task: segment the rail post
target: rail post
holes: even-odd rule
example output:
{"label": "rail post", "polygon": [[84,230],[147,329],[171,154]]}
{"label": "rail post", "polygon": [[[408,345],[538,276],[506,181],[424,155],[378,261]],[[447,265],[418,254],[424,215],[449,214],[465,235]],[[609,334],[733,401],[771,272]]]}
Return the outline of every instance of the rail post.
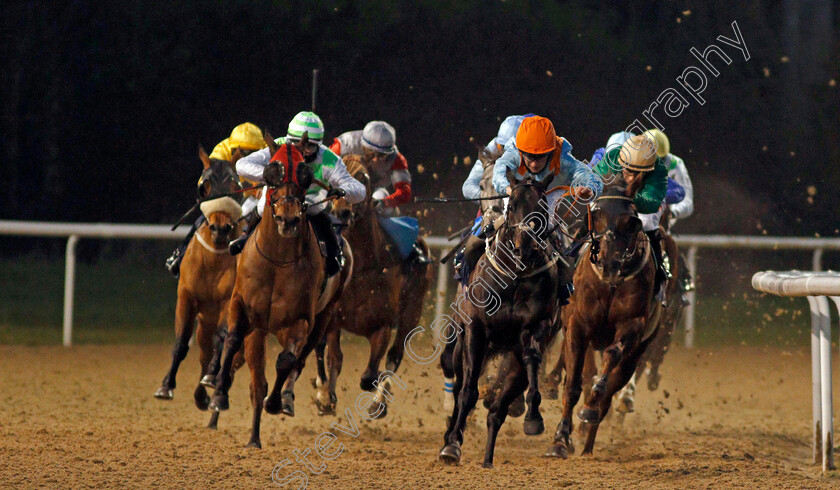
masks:
{"label": "rail post", "polygon": [[435,319],[440,318],[443,314],[447,293],[448,269],[446,264],[438,263],[438,267],[437,288],[435,302]]}
{"label": "rail post", "polygon": [[63,323],[63,345],[69,348],[72,344],[72,327],[73,317],[74,295],[75,272],[76,260],[76,248],[79,238],[77,235],[70,235],[67,242],[66,253],[65,275],[64,296]]}
{"label": "rail post", "polygon": [[698,246],[691,246],[688,251],[687,258],[687,263],[689,272],[695,283],[695,288],[687,292],[688,305],[686,307],[686,311],[684,323],[685,333],[685,347],[690,348],[694,348],[695,328],[695,315],[696,291],[696,278],[697,270],[696,263]]}
{"label": "rail post", "polygon": [[822,262],[823,248],[817,248],[813,250],[812,263],[812,270],[817,272],[822,270]]}

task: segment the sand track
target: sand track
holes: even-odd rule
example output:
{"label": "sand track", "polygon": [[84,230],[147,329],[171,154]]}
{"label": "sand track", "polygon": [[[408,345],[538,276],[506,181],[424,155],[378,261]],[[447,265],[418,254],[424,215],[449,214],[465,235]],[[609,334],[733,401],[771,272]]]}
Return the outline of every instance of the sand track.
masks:
{"label": "sand track", "polygon": [[[620,427],[611,419],[600,430],[594,456],[560,461],[541,458],[559,421],[560,401],[543,401],[547,433],[533,438],[522,434],[522,419],[508,419],[499,436],[494,470],[480,468],[485,437],[483,407],[467,433],[460,467],[441,466],[435,459],[444,431],[441,382],[436,365],[419,366],[406,359],[400,375],[409,388],[397,391],[387,419],[368,423],[355,417],[362,433],[356,438],[337,432],[345,451],[315,476],[296,461],[292,450],[306,451],[336,418],[318,418],[309,400],[313,393],[308,381],[315,371],[311,361],[298,385],[296,418],[263,415],[262,450],[245,449],[250,421],[247,369],[239,373],[231,393],[231,410],[222,414],[219,431],[203,429],[209,415],[194,408],[192,393],[198,379],[197,352],[192,349],[179,374],[175,400],[166,403],[152,398],[168,365],[170,345],[149,346],[86,346],[73,348],[0,346],[0,402],[0,479],[4,486],[94,487],[109,486],[203,488],[210,486],[246,488],[272,487],[271,470],[287,457],[294,463],[278,472],[280,478],[300,469],[308,475],[310,488],[423,488],[672,487],[687,488],[762,487],[828,488],[840,486],[840,476],[823,476],[810,462],[810,354],[805,350],[738,348],[674,350],[667,361],[660,390],[652,393],[640,386],[636,413],[628,416]],[[358,379],[367,356],[366,343],[345,345],[344,373],[340,381],[339,410],[343,412],[359,394]],[[272,367],[279,348],[271,344],[268,365]],[[310,453],[312,463],[321,464],[320,457]]]}

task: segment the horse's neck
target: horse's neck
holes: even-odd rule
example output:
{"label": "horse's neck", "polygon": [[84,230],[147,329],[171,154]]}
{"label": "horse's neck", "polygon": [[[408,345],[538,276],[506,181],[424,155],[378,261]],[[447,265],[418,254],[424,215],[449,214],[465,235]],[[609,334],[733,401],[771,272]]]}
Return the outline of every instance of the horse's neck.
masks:
{"label": "horse's neck", "polygon": [[354,246],[353,252],[354,258],[354,269],[358,270],[362,270],[382,264],[382,258],[387,256],[383,234],[373,210],[368,210],[348,231],[348,239]]}

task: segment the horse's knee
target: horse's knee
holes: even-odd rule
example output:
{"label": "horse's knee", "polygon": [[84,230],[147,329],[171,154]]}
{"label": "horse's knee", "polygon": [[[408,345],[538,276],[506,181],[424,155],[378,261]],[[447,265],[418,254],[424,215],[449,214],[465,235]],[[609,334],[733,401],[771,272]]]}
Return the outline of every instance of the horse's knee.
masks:
{"label": "horse's knee", "polygon": [[294,368],[296,363],[296,358],[294,354],[290,352],[286,351],[280,353],[277,358],[275,367],[278,373],[287,372]]}

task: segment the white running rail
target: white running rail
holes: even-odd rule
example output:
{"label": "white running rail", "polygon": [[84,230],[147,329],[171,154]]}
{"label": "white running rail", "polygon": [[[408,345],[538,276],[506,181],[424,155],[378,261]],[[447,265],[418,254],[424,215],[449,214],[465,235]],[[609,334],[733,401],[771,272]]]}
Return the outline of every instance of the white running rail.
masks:
{"label": "white running rail", "polygon": [[752,279],[752,287],[759,291],[785,297],[806,297],[809,301],[811,313],[812,382],[813,460],[815,464],[821,459],[823,471],[834,470],[833,445],[832,387],[830,309],[827,297],[831,298],[840,313],[840,273],[832,272],[810,272],[790,271],[782,272],[766,271],[756,273]]}
{"label": "white running rail", "polygon": [[[173,232],[168,225],[91,223],[30,222],[9,220],[0,220],[0,235],[36,236],[45,237],[67,237],[63,329],[63,344],[70,347],[72,340],[73,301],[75,277],[76,245],[80,238],[120,239],[151,239],[182,240],[186,233],[188,224]],[[693,277],[697,277],[696,261],[699,248],[786,249],[809,250],[813,252],[812,260],[813,270],[820,270],[823,250],[840,250],[840,239],[785,237],[757,237],[718,235],[674,235],[677,244],[685,251],[689,270]],[[435,318],[442,316],[448,298],[447,291],[451,275],[451,267],[438,267],[437,288],[435,295]],[[689,348],[693,347],[695,334],[695,315],[696,291],[689,291],[688,296],[689,304],[686,308],[684,323],[686,333],[685,344]],[[424,238],[431,248],[447,252],[456,243],[438,235]]]}

